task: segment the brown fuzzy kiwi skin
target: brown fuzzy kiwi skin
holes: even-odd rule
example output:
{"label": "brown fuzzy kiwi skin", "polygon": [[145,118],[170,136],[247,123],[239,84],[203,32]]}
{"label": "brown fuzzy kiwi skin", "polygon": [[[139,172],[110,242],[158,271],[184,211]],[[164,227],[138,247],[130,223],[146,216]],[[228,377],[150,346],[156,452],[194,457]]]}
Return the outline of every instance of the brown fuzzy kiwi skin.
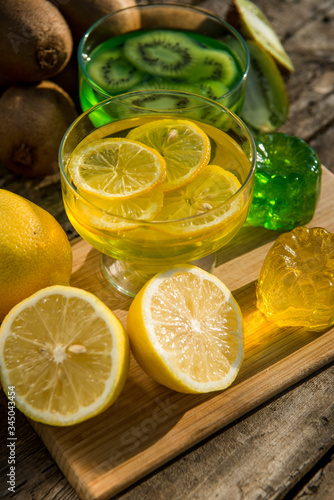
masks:
{"label": "brown fuzzy kiwi skin", "polygon": [[70,58],[73,48],[73,41],[70,29],[63,16],[53,4],[46,0],[0,0],[0,51],[1,55],[0,68],[0,86],[7,86],[15,83],[40,81],[52,77],[64,68]]}
{"label": "brown fuzzy kiwi skin", "polygon": [[72,100],[66,92],[53,82],[49,81],[43,81],[37,84],[20,84],[9,87],[2,95],[0,99],[0,161],[3,165],[16,174],[32,178],[41,178],[47,175],[59,173],[58,160],[58,150],[63,136],[69,126],[78,115]]}
{"label": "brown fuzzy kiwi skin", "polygon": [[[137,5],[136,0],[67,0],[59,3],[58,7],[68,23],[71,29],[75,43],[79,42],[81,38],[91,25],[106,15],[118,10]],[[137,25],[132,28],[134,29],[138,29]],[[132,16],[136,16],[135,12]]]}

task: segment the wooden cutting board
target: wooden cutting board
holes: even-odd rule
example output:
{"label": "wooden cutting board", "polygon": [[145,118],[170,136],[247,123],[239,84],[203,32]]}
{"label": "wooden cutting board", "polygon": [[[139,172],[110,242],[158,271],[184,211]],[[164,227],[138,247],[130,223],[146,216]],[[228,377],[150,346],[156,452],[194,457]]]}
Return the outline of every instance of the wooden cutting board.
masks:
{"label": "wooden cutting board", "polygon": [[[334,359],[334,328],[320,334],[295,328],[280,328],[265,318],[256,308],[255,283],[268,250],[279,233],[245,226],[233,241],[217,254],[217,266],[214,272],[232,291],[241,308],[245,323],[245,358],[237,379],[231,387],[222,392],[205,395],[186,395],[174,392],[156,383],[142,371],[133,359],[125,388],[115,404],[101,415],[79,425],[65,428],[59,428],[31,422],[69,481],[82,499],[107,499],[203,439],[328,363]],[[125,324],[130,300],[111,290],[100,273],[100,255],[80,238],[73,243],[74,266],[71,284],[93,292],[103,300]],[[321,226],[334,233],[334,175],[323,168],[322,194],[315,216],[308,226]]]}

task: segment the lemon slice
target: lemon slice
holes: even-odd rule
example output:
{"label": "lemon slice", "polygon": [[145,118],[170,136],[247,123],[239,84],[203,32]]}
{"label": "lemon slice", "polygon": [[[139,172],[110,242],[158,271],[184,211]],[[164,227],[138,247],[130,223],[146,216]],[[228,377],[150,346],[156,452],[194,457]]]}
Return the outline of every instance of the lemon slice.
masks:
{"label": "lemon slice", "polygon": [[142,368],[158,382],[174,390],[187,393],[203,393],[225,389],[233,382],[241,365],[244,352],[242,315],[238,305],[228,289],[218,278],[195,266],[185,265],[158,274],[148,281],[131,304],[128,315],[127,326],[132,352]]}
{"label": "lemon slice", "polygon": [[6,394],[14,388],[16,406],[31,419],[52,425],[61,426],[76,424],[96,415],[111,405],[121,392],[128,372],[129,352],[128,338],[122,325],[113,313],[96,297],[90,293],[77,288],[61,286],[52,286],[41,290],[13,308],[6,317],[0,329],[0,355],[1,381]]}
{"label": "lemon slice", "polygon": [[211,148],[208,136],[194,123],[188,120],[172,119],[163,119],[150,122],[135,128],[130,131],[127,137],[132,140],[140,142],[158,151],[166,161],[167,176],[163,186],[165,192],[171,191],[180,187],[192,180],[209,162]]}
{"label": "lemon slice", "polygon": [[68,167],[68,173],[76,187],[88,193],[94,194],[101,198],[120,200],[140,195],[152,189],[164,181],[166,174],[166,168],[165,161],[157,151],[138,142],[122,138],[105,138],[92,141],[87,145],[76,148],[71,155]]}
{"label": "lemon slice", "polygon": [[238,215],[242,209],[242,201],[240,197],[232,200],[228,204],[228,200],[240,189],[241,185],[236,176],[230,172],[216,165],[207,165],[196,178],[183,187],[169,193],[165,193],[164,198],[163,207],[160,212],[156,215],[155,219],[161,221],[181,221],[177,223],[166,225],[167,231],[176,232],[196,233],[200,231],[219,226],[224,223],[232,217]]}
{"label": "lemon slice", "polygon": [[[134,229],[140,225],[139,221],[151,221],[161,209],[163,205],[163,193],[162,186],[160,185],[150,190],[139,196],[125,199],[124,201],[116,200],[108,200],[100,199],[96,201],[97,199],[86,195],[86,199],[91,201],[94,207],[83,202],[77,200],[76,209],[72,211],[73,216],[84,225],[92,226],[93,228],[111,231],[127,230]],[[95,208],[100,207],[102,211]]]}

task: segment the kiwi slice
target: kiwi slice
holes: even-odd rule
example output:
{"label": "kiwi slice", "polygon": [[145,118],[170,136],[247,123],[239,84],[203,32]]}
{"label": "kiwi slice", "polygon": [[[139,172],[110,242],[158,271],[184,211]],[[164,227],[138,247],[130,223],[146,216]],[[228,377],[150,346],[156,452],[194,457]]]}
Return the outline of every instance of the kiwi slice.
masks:
{"label": "kiwi slice", "polygon": [[[199,118],[201,122],[207,123],[216,127],[222,130],[227,130],[231,124],[231,120],[229,116],[224,113],[220,108],[215,108],[206,106],[199,112]],[[207,80],[200,83],[201,91],[203,96],[211,100],[218,101],[230,90],[223,83],[213,80]]]}
{"label": "kiwi slice", "polygon": [[241,117],[246,123],[254,134],[272,132],[284,124],[288,116],[289,102],[285,84],[280,72],[274,60],[257,42],[246,41],[250,54],[250,69],[247,83],[245,99],[241,113]]}
{"label": "kiwi slice", "polygon": [[[135,86],[131,91],[140,90],[151,90],[156,89],[181,91],[206,97],[213,100],[217,100],[230,90],[221,82],[209,80],[202,82],[198,82],[198,85],[184,82],[180,82],[170,79],[160,79],[152,78],[144,83]],[[222,123],[222,113],[220,109],[215,109],[202,104],[197,100],[188,96],[176,99],[172,96],[165,97],[156,101],[154,105],[170,111],[176,109],[180,109],[191,106],[194,108],[188,116],[194,119],[215,125]],[[149,105],[154,102],[149,99],[145,102]],[[224,123],[226,123],[226,117],[224,117]]]}
{"label": "kiwi slice", "polygon": [[231,87],[237,79],[239,74],[239,70],[236,62],[233,56],[228,52],[212,49],[202,50],[202,59],[200,63],[196,68],[196,70],[192,76],[196,80],[215,80],[219,81],[225,85]]}
{"label": "kiwi slice", "polygon": [[[214,109],[189,96],[179,97],[169,95],[165,95],[163,98],[153,101],[149,98],[143,105],[149,107],[154,104],[154,107],[158,106],[158,109],[164,109],[171,111],[178,109],[193,107],[193,110],[187,112],[187,117],[213,125],[222,124],[222,113],[220,109]],[[210,81],[198,82],[198,85],[184,82],[180,82],[170,79],[160,79],[152,78],[147,81],[134,87],[131,91],[140,90],[151,90],[156,89],[181,91],[210,98],[210,99],[215,100],[228,92],[228,88],[221,83],[216,81]],[[136,103],[142,106],[142,103],[136,99]],[[226,116],[225,121],[226,124]]]}
{"label": "kiwi slice", "polygon": [[147,80],[143,83],[141,83],[133,87],[132,91],[143,90],[155,90],[153,89],[164,90],[162,89],[170,90],[181,91],[198,95],[205,95],[202,89],[202,85],[198,85],[180,81],[178,81],[168,78],[154,78],[154,77]]}
{"label": "kiwi slice", "polygon": [[203,95],[213,100],[218,100],[224,96],[225,94],[229,92],[229,88],[221,82],[214,80],[205,80],[207,81],[200,82],[200,85]]}
{"label": "kiwi slice", "polygon": [[[146,110],[153,110],[156,112],[166,113],[178,116],[175,112],[187,108],[187,118],[191,118],[195,120],[200,120],[204,112],[203,110],[208,108],[202,105],[195,96],[199,95],[203,96],[203,92],[199,86],[194,85],[183,82],[176,82],[170,79],[160,79],[152,78],[147,81],[134,87],[128,97],[123,102],[125,106],[120,103],[117,106],[117,113],[120,118],[127,118],[131,116],[142,115],[147,114]],[[187,92],[187,94],[175,94],[171,91]],[[135,91],[146,91],[142,96],[141,93],[135,93]],[[150,94],[150,90],[155,91]],[[128,108],[132,105],[132,109]],[[188,94],[195,94],[193,96]]]}
{"label": "kiwi slice", "polygon": [[131,38],[126,41],[124,47],[124,51],[129,61],[141,70],[156,76],[166,77],[183,78],[191,76],[194,70],[202,58],[201,54],[203,50],[198,43],[182,32],[164,30],[153,30]]}
{"label": "kiwi slice", "polygon": [[[136,115],[146,115],[145,110],[151,110],[171,113],[184,108],[195,107],[192,118],[196,119],[200,116],[196,112],[196,107],[198,104],[196,100],[187,95],[176,95],[163,89],[162,88],[161,93],[149,93],[150,88],[144,95],[134,93],[134,95],[129,95],[123,102],[124,105],[118,103],[117,111],[120,118],[125,118]],[[128,109],[130,105],[133,109]]]}
{"label": "kiwi slice", "polygon": [[94,82],[105,91],[111,94],[115,94],[126,91],[141,81],[145,75],[144,73],[134,66],[127,60],[121,47],[118,47],[113,49],[102,49],[92,53],[91,60],[87,65],[87,73]]}
{"label": "kiwi slice", "polygon": [[249,0],[234,0],[233,5],[227,15],[227,20],[239,30],[244,37],[256,41],[261,47],[263,49],[270,53],[277,63],[290,72],[294,71],[294,67],[290,58],[284,49],[278,37],[266,16],[259,7]]}

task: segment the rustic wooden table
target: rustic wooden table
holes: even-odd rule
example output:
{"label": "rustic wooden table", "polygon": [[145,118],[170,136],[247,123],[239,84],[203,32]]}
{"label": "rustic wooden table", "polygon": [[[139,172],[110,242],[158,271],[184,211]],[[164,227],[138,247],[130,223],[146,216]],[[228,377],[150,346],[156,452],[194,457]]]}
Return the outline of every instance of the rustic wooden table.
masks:
{"label": "rustic wooden table", "polygon": [[[315,500],[333,499],[334,478],[334,364],[330,364],[223,429],[115,497],[123,500],[152,499],[220,499],[224,500],[287,499],[296,500],[311,496]],[[323,164],[334,173],[334,6],[332,0],[256,0],[272,23],[294,63],[295,71],[286,82],[290,103],[290,115],[282,131],[301,137],[316,149]],[[17,412],[16,417],[17,444],[16,449],[16,494],[8,494],[6,483],[8,471],[8,455],[5,444],[7,437],[7,401],[2,391],[0,395],[1,415],[1,498],[74,500],[78,497],[24,416]],[[69,240],[77,236],[64,214],[58,177],[51,177],[37,182],[16,177],[0,166],[0,187],[14,191],[32,200],[53,214],[68,233]],[[183,3],[195,4],[224,16],[230,2],[219,0],[195,0]]]}

